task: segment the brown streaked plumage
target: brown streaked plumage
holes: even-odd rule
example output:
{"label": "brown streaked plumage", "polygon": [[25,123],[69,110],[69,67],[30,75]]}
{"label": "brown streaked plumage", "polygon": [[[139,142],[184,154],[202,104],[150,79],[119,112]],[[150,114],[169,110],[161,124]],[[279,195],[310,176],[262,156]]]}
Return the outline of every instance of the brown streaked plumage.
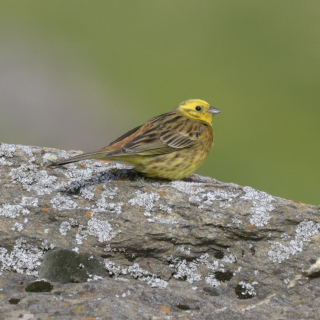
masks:
{"label": "brown streaked plumage", "polygon": [[118,162],[122,162],[134,165],[136,170],[145,174],[150,177],[174,180],[181,179],[188,176],[196,170],[205,160],[213,144],[213,132],[211,123],[212,115],[221,111],[212,107],[205,101],[198,99],[192,99],[181,103],[174,110],[151,119],[144,124],[129,131],[111,143],[106,147],[94,152],[80,155],[64,160],[52,163],[51,165],[61,165],[82,160],[88,159],[109,160]]}

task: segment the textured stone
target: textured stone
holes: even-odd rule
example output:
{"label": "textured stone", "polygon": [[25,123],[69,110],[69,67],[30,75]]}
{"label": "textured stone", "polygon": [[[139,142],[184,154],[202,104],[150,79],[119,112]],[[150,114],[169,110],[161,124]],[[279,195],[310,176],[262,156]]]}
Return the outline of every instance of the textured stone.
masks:
{"label": "textured stone", "polygon": [[[184,181],[162,181],[145,178],[131,169],[120,164],[89,160],[61,167],[47,167],[48,161],[71,156],[77,153],[44,148],[0,144],[0,319],[91,319],[297,319],[319,319],[320,291],[320,207],[282,199],[254,189],[195,175]],[[55,287],[49,292],[25,292],[27,285],[43,278]]]}

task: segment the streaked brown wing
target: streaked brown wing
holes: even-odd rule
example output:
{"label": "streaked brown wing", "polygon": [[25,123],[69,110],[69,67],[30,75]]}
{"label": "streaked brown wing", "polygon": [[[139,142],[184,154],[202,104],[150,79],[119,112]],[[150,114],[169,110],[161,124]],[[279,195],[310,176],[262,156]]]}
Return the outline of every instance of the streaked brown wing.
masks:
{"label": "streaked brown wing", "polygon": [[165,123],[161,130],[160,138],[164,144],[172,148],[178,149],[187,148],[194,146],[197,142],[198,138],[206,128],[206,125],[200,122],[188,119],[184,119],[176,122],[170,123]]}
{"label": "streaked brown wing", "polygon": [[158,117],[151,120],[142,127],[140,129],[146,128],[140,134],[136,136],[121,147],[121,149],[115,150],[108,155],[132,155],[136,154],[143,155],[148,155],[165,154],[181,149],[191,147],[197,143],[197,139],[205,129],[206,125],[204,124],[187,119],[181,115],[177,115],[175,114],[167,114],[167,116],[163,117],[164,115]]}
{"label": "streaked brown wing", "polygon": [[170,113],[163,114],[153,118],[148,121],[144,124],[133,129],[132,129],[118,138],[112,142],[107,146],[99,150],[98,152],[123,152],[123,147],[129,142],[138,137],[142,135],[151,129],[156,127],[158,123],[159,123],[165,118],[172,114],[174,112],[168,112]]}
{"label": "streaked brown wing", "polygon": [[115,140],[113,141],[107,146],[101,149],[109,148],[107,147],[111,146],[116,143],[128,137],[133,134],[137,131],[143,126],[141,125],[137,127],[133,129],[132,129]]}

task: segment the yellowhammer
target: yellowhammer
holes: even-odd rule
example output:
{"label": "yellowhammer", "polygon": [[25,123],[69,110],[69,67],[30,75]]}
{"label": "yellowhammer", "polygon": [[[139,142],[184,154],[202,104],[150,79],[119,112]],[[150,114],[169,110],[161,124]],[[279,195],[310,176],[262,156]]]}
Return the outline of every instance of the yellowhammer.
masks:
{"label": "yellowhammer", "polygon": [[205,160],[213,144],[213,132],[211,123],[212,115],[221,112],[204,101],[199,99],[191,99],[183,102],[170,112],[163,114],[151,119],[144,124],[129,131],[111,143],[106,147],[94,152],[80,155],[64,160],[52,163],[51,165],[61,165],[82,160],[89,159],[108,160],[127,163],[133,165],[136,170],[143,173],[149,177],[176,180],[186,177],[193,173]]}

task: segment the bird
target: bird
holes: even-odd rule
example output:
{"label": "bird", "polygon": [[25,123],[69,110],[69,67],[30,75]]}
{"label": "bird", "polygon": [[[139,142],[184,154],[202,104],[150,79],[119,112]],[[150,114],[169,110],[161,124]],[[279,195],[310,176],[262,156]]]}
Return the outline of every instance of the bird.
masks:
{"label": "bird", "polygon": [[90,159],[112,161],[133,165],[135,170],[142,173],[146,176],[152,178],[171,180],[180,180],[189,176],[205,161],[213,144],[214,136],[212,126],[212,116],[221,112],[221,111],[209,105],[206,101],[199,99],[190,99],[181,103],[171,111],[152,118],[143,124],[129,131],[118,138],[105,147],[95,152],[86,153],[49,164],[52,166],[63,165],[74,162]]}

